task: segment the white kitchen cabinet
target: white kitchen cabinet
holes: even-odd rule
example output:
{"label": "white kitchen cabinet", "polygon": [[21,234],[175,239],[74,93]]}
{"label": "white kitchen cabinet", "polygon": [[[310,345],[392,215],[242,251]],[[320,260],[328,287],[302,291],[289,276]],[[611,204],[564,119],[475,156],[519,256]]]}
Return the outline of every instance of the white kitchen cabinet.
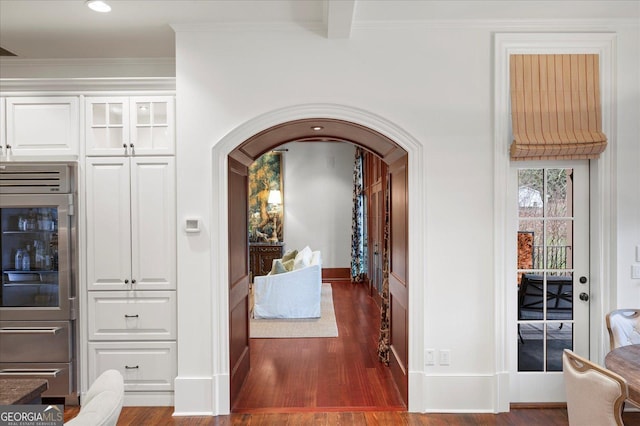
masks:
{"label": "white kitchen cabinet", "polygon": [[98,157],[86,159],[87,245],[87,284],[89,290],[174,290],[176,285],[175,165],[173,157]]}
{"label": "white kitchen cabinet", "polygon": [[152,392],[173,391],[175,378],[177,373],[177,347],[176,342],[89,342],[89,382],[92,383],[104,370],[115,369],[121,372],[124,379],[125,393],[125,403],[128,398],[135,397],[136,392],[147,391]]}
{"label": "white kitchen cabinet", "polygon": [[174,98],[170,96],[138,96],[136,97],[86,97],[85,102],[86,132],[86,156],[140,156],[175,155],[175,119]]}
{"label": "white kitchen cabinet", "polygon": [[88,308],[88,328],[90,340],[176,340],[176,308],[175,291],[90,291],[89,295]]}
{"label": "white kitchen cabinet", "polygon": [[28,160],[34,158],[46,160],[57,160],[61,159],[72,160],[78,159],[80,126],[79,115],[79,98],[75,96],[49,96],[45,97],[9,97],[5,98],[3,115],[6,125],[6,133],[3,143],[3,160]]}

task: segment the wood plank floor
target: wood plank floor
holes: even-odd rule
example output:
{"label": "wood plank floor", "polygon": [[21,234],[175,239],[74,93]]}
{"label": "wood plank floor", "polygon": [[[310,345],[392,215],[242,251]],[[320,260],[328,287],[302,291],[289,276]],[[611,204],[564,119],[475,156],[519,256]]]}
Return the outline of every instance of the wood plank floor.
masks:
{"label": "wood plank floor", "polygon": [[331,284],[339,336],[334,338],[274,339],[251,339],[251,370],[231,411],[239,413],[298,411],[385,411],[396,410],[407,411],[391,377],[389,369],[378,361],[376,351],[379,326],[379,310],[363,286],[346,283]]}
{"label": "wood plank floor", "polygon": [[[118,425],[144,426],[169,425],[187,426],[206,425],[464,425],[568,425],[566,408],[518,408],[501,414],[423,414],[407,413],[387,369],[378,362],[375,355],[378,327],[378,309],[363,287],[344,283],[332,284],[339,337],[316,339],[251,339],[251,371],[230,415],[211,417],[173,417],[173,407],[123,407]],[[640,426],[640,413],[624,413],[625,426]],[[65,407],[65,422],[77,415],[79,407]]]}
{"label": "wood plank floor", "polygon": [[[281,426],[290,425],[300,426],[349,425],[387,425],[391,426],[408,425],[423,426],[478,425],[517,426],[568,426],[566,410],[561,408],[528,408],[512,409],[509,413],[489,414],[485,413],[479,414],[420,414],[394,411],[380,412],[373,411],[363,412],[289,413],[245,413],[211,417],[173,417],[173,407],[123,407],[117,426],[158,426],[171,425],[180,426],[237,425]],[[625,413],[623,417],[625,426],[640,426],[640,413]],[[78,407],[67,407],[65,411],[65,422],[77,415]]]}

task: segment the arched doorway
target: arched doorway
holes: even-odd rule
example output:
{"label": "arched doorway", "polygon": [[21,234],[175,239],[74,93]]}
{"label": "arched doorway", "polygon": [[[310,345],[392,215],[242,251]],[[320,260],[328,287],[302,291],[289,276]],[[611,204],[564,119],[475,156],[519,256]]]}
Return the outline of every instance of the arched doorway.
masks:
{"label": "arched doorway", "polygon": [[[397,257],[391,259],[392,268],[390,272],[391,288],[391,310],[396,316],[391,319],[396,334],[391,336],[392,356],[391,367],[411,411],[420,410],[407,400],[411,387],[420,392],[419,376],[411,379],[411,364],[422,365],[422,351],[410,349],[416,345],[422,348],[423,330],[421,326],[409,328],[408,323],[422,324],[422,271],[417,262],[410,262],[410,257],[421,256],[424,229],[421,222],[423,199],[421,195],[423,163],[421,146],[410,136],[384,119],[356,109],[332,105],[311,105],[283,109],[257,118],[230,133],[213,149],[214,179],[213,198],[220,201],[212,222],[212,231],[229,231],[229,238],[220,238],[213,250],[212,268],[214,281],[221,284],[213,302],[214,315],[228,325],[228,334],[218,335],[218,356],[224,358],[226,346],[229,363],[226,368],[230,392],[229,403],[241,385],[249,366],[248,331],[248,272],[246,254],[246,215],[239,218],[237,211],[246,211],[246,200],[238,198],[238,194],[246,194],[247,167],[256,158],[277,146],[290,141],[346,141],[365,147],[388,163],[395,174],[392,178],[392,191],[403,196],[391,197],[398,207],[394,215],[396,231],[392,231],[391,248]],[[409,193],[416,193],[415,202],[408,203]],[[409,291],[408,282],[419,283]],[[222,296],[227,302],[227,306],[222,305]],[[410,238],[407,232],[410,226],[412,230]],[[219,408],[228,412],[229,406]]]}
{"label": "arched doorway", "polygon": [[390,188],[390,245],[389,296],[390,346],[389,355],[392,374],[403,398],[407,403],[408,331],[408,290],[407,269],[408,253],[406,241],[408,236],[407,215],[407,152],[389,138],[368,128],[343,120],[320,118],[311,118],[292,121],[273,126],[248,139],[229,154],[228,180],[229,184],[229,311],[231,386],[231,401],[236,397],[249,370],[249,298],[248,247],[246,226],[248,206],[247,191],[248,168],[258,157],[284,143],[299,141],[343,141],[362,146],[377,155],[389,166]]}

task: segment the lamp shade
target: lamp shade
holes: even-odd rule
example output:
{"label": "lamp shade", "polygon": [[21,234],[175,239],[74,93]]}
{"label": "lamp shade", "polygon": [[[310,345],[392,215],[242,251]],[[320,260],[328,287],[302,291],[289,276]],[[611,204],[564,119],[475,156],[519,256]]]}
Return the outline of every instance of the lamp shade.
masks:
{"label": "lamp shade", "polygon": [[282,203],[282,199],[281,192],[280,190],[270,190],[267,203],[272,204],[280,204]]}

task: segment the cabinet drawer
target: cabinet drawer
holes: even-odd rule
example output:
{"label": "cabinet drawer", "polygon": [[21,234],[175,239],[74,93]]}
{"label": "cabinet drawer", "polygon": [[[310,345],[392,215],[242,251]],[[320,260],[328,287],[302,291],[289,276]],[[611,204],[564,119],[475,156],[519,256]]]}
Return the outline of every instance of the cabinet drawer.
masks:
{"label": "cabinet drawer", "polygon": [[103,292],[89,292],[88,317],[89,340],[176,340],[176,308],[175,291],[105,291]]}
{"label": "cabinet drawer", "polygon": [[11,378],[27,378],[31,379],[38,378],[42,378],[48,380],[48,390],[43,393],[41,397],[65,397],[75,393],[76,389],[72,363],[3,363],[0,363],[0,378],[6,379]]}
{"label": "cabinet drawer", "polygon": [[104,370],[115,369],[121,372],[124,378],[125,391],[172,391],[174,387],[174,382],[177,372],[176,342],[89,342],[89,382],[92,383]]}
{"label": "cabinet drawer", "polygon": [[71,321],[26,321],[22,322],[0,321],[0,362],[52,362],[69,363],[72,357]]}

